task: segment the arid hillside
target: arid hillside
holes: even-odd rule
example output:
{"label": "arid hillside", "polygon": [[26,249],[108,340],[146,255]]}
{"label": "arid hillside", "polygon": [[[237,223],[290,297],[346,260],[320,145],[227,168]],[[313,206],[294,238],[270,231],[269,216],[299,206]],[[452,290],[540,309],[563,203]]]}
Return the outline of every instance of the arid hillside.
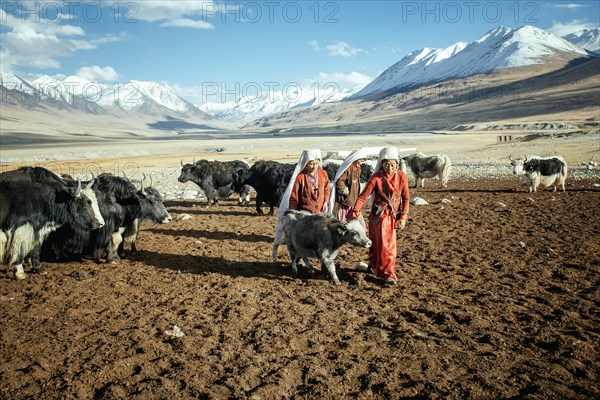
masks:
{"label": "arid hillside", "polygon": [[517,121],[524,123],[563,123],[576,130],[597,127],[600,120],[599,108],[600,100],[600,59],[576,59],[559,65],[555,63],[501,70],[489,74],[442,82],[414,89],[403,89],[397,93],[384,93],[360,99],[328,104],[270,115],[247,124],[244,128],[250,131],[295,132],[312,131],[335,132],[399,132],[448,131],[465,124],[502,125]]}

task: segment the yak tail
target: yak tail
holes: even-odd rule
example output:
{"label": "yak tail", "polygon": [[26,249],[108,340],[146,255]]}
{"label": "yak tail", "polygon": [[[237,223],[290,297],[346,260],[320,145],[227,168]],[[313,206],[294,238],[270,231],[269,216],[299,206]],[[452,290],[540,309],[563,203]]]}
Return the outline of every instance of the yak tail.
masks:
{"label": "yak tail", "polygon": [[451,163],[450,158],[446,155],[442,155],[443,163],[442,170],[440,176],[443,188],[444,187],[446,187],[448,182],[451,170]]}
{"label": "yak tail", "polygon": [[563,160],[562,167],[562,168],[561,172],[565,179],[567,176],[568,170],[567,163]]}

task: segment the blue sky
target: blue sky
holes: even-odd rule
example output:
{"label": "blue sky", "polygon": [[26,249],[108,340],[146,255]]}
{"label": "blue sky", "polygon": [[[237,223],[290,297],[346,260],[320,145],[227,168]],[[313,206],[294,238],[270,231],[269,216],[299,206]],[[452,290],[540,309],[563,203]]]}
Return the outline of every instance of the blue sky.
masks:
{"label": "blue sky", "polygon": [[342,89],[367,83],[409,52],[426,47],[446,47],[460,41],[473,41],[489,30],[500,25],[512,27],[531,25],[562,35],[583,29],[599,27],[600,6],[598,1],[561,2],[557,1],[230,1],[223,2],[208,1],[36,1],[26,2],[1,0],[0,61],[3,71],[29,78],[44,74],[59,78],[74,75],[109,83],[137,80],[158,82],[168,85],[184,97],[198,104],[209,98],[207,94],[221,88],[230,94],[210,96],[212,101],[231,100],[234,95],[252,95],[258,86],[263,91],[294,86],[311,86],[318,90],[328,82],[335,82]]}

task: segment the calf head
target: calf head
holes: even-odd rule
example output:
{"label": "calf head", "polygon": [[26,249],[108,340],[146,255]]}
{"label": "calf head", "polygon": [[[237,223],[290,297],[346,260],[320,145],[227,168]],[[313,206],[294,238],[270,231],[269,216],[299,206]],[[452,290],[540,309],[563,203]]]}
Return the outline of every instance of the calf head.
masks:
{"label": "calf head", "polygon": [[372,242],[367,236],[366,230],[357,219],[356,219],[344,224],[337,229],[338,233],[342,236],[347,243],[357,246],[367,248],[371,248]]}
{"label": "calf head", "polygon": [[513,169],[513,173],[516,175],[522,175],[525,173],[524,168],[524,164],[527,160],[527,158],[525,158],[525,160],[519,158],[513,159],[512,158],[510,154],[509,157],[510,162],[511,160],[511,165]]}

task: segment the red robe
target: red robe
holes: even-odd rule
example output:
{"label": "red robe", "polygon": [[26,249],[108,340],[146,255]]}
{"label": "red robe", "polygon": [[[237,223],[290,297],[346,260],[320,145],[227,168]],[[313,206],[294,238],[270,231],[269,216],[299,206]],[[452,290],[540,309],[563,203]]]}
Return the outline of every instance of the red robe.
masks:
{"label": "red robe", "polygon": [[368,233],[373,243],[369,253],[369,265],[377,276],[386,280],[396,280],[395,267],[397,252],[395,223],[397,219],[402,220],[408,220],[409,202],[408,178],[401,170],[388,177],[383,171],[378,171],[371,176],[355,205],[352,217],[356,217],[372,193],[374,193],[373,205],[369,216]]}
{"label": "red robe", "polygon": [[289,205],[289,209],[298,210],[305,210],[315,214],[323,211],[325,203],[328,201],[330,192],[329,179],[325,170],[320,168],[317,170],[318,176],[318,182],[315,188],[313,187],[310,182],[306,173],[304,172],[298,174],[290,195]]}

